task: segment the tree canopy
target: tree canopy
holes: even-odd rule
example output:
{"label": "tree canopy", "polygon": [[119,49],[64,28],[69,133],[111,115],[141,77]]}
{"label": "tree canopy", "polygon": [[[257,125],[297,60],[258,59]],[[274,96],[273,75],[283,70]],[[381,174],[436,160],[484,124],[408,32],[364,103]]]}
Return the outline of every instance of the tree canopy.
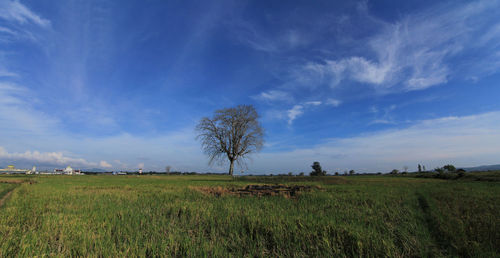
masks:
{"label": "tree canopy", "polygon": [[262,147],[264,142],[263,138],[264,132],[258,120],[259,116],[255,109],[252,105],[239,105],[235,107],[216,110],[212,118],[206,117],[202,118],[196,128],[198,133],[197,139],[201,141],[203,152],[209,156],[209,164],[217,163],[222,164],[226,161],[230,162],[229,174],[233,175],[235,161],[240,166],[246,166],[245,160],[249,155],[258,152]]}

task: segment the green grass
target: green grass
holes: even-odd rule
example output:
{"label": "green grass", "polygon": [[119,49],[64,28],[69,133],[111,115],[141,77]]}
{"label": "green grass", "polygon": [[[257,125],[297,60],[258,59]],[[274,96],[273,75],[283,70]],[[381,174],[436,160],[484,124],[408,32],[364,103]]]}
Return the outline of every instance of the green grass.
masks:
{"label": "green grass", "polygon": [[0,198],[1,200],[4,196],[5,195],[16,187],[16,185],[12,184],[0,183]]}
{"label": "green grass", "polygon": [[[38,183],[17,185],[0,183],[0,193],[9,187],[18,186],[0,210],[0,256],[166,256],[324,256],[473,256],[492,257],[500,255],[500,182],[465,180],[446,180],[421,178],[373,176],[315,178],[307,177],[246,177],[235,180],[226,176],[36,176],[28,178]],[[212,186],[235,187],[256,183],[276,183],[318,185],[322,190],[302,193],[297,199],[288,199],[280,196],[264,197],[209,196],[193,189],[198,186]],[[0,176],[1,180],[11,177]]]}

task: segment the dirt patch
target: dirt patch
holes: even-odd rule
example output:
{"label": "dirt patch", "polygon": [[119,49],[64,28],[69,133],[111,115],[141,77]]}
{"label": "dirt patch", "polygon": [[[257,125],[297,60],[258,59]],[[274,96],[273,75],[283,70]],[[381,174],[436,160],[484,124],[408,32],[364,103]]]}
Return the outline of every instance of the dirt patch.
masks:
{"label": "dirt patch", "polygon": [[276,185],[248,185],[243,188],[237,188],[211,187],[196,187],[195,189],[204,193],[212,195],[219,197],[223,195],[234,195],[242,197],[245,196],[255,196],[259,197],[266,196],[283,196],[287,198],[295,198],[302,192],[306,192],[311,191],[315,189],[319,189],[318,186],[299,185],[289,186],[280,184]]}

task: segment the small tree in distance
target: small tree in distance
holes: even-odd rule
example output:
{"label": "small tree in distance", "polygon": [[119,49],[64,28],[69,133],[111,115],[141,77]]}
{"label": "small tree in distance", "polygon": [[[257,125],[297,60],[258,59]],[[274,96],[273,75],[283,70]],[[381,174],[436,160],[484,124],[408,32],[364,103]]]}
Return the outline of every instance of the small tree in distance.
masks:
{"label": "small tree in distance", "polygon": [[448,171],[451,172],[455,172],[456,170],[455,166],[450,164],[446,164],[448,165],[443,166],[443,169]]}
{"label": "small tree in distance", "polygon": [[322,170],[322,168],[319,162],[315,161],[311,167],[313,168],[313,170],[310,174],[310,176],[324,176],[326,175],[326,171]]}
{"label": "small tree in distance", "polygon": [[354,170],[350,170],[349,173],[349,175],[354,175],[355,173],[355,171]]}

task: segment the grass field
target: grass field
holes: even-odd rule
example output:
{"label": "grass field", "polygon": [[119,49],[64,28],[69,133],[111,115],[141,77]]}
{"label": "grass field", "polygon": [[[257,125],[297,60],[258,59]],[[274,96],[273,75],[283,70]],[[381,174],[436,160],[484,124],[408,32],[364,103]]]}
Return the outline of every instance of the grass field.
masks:
{"label": "grass field", "polygon": [[[0,198],[14,188],[0,210],[0,256],[165,256],[360,256],[469,256],[500,257],[500,182],[381,176],[327,177],[323,178],[297,177],[248,177],[235,179],[225,176],[0,176]],[[220,187],[234,188],[261,183],[283,183],[291,185],[317,185],[321,189],[301,193],[298,198],[287,198],[280,196],[258,197],[241,197],[230,195],[214,196],[198,191],[196,187]],[[22,181],[28,179],[36,183],[9,184],[4,181]]]}

